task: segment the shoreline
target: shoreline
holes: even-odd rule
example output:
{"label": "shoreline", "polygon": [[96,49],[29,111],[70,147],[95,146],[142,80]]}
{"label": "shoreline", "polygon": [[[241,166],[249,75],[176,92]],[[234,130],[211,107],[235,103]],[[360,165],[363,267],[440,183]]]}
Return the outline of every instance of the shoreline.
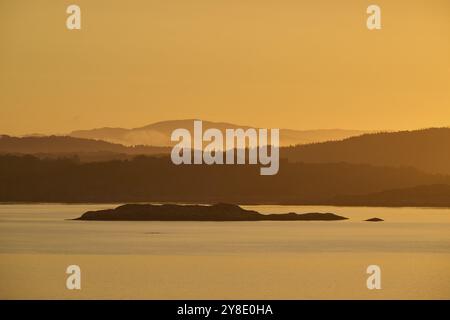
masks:
{"label": "shoreline", "polygon": [[[165,201],[157,202],[151,201],[147,202],[139,201],[135,202],[129,201],[131,202],[18,202],[12,201],[14,202],[0,202],[0,206],[13,205],[66,205],[70,206],[83,205],[118,205],[116,206],[127,204],[146,204],[161,205],[165,204],[186,205],[197,205],[206,206],[216,204],[212,202],[211,203],[197,202],[163,202]],[[237,205],[244,207],[252,207],[263,206],[267,207],[271,206],[288,207],[312,207],[316,206],[319,207],[352,208],[389,208],[394,209],[399,208],[432,209],[450,209],[450,206],[380,206],[375,206],[371,205],[366,206],[362,205],[343,205],[321,204],[300,204],[280,203],[282,204],[274,203],[259,203],[255,204],[251,203],[234,203]]]}

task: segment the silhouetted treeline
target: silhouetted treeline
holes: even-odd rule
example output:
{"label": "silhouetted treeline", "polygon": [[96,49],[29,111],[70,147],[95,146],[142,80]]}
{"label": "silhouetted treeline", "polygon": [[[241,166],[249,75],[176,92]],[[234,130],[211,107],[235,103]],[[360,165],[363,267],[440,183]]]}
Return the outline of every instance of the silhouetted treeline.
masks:
{"label": "silhouetted treeline", "polygon": [[281,150],[280,154],[291,161],[301,161],[311,163],[342,162],[351,163],[363,163],[375,165],[392,166],[410,166],[426,172],[437,173],[450,174],[450,128],[433,128],[424,130],[369,134],[350,138],[340,141],[335,141],[285,148]]}
{"label": "silhouetted treeline", "polygon": [[46,155],[59,154],[78,154],[97,153],[110,154],[110,156],[117,156],[117,154],[127,154],[136,155],[141,154],[152,155],[165,153],[166,154],[170,152],[171,148],[167,147],[159,147],[138,145],[129,147],[124,145],[111,143],[99,140],[94,140],[65,136],[42,136],[20,137],[13,137],[5,135],[0,135],[0,153],[19,154],[42,154]]}
{"label": "silhouetted treeline", "polygon": [[[369,164],[379,166],[410,166],[429,173],[435,173],[450,174],[450,128],[435,128],[422,130],[368,134],[339,141],[335,141],[291,147],[280,148],[280,156],[292,162],[320,163],[343,162],[357,164]],[[166,147],[138,146],[128,147],[103,141],[61,136],[39,137],[27,137],[21,138],[5,136],[0,136],[0,153],[19,154],[33,154],[40,157],[56,158],[63,156],[76,156],[82,161],[105,161],[121,159],[129,159],[140,154],[148,155],[169,154],[172,148]]]}
{"label": "silhouetted treeline", "polygon": [[450,185],[450,176],[425,174],[412,168],[394,168],[340,163],[320,164],[292,163],[281,160],[279,174],[272,176],[260,176],[260,165],[173,165],[169,157],[151,157],[139,156],[131,160],[118,160],[103,162],[82,163],[74,159],[41,159],[31,156],[0,156],[0,201],[61,202],[180,202],[211,203],[224,202],[246,204],[252,203],[329,204],[342,195],[363,195],[393,189],[409,188],[421,185],[442,184]]}

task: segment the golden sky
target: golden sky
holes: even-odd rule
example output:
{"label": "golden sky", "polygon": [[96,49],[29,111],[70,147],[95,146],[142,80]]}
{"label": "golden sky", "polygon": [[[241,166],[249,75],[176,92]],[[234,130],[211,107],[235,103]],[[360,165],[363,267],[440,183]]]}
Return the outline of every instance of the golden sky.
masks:
{"label": "golden sky", "polygon": [[[40,133],[64,133],[72,130],[106,126],[135,127],[162,120],[192,118],[265,127],[304,129],[328,128],[365,129],[407,129],[450,125],[450,0],[347,1],[297,0],[106,0],[102,1],[0,0],[0,133],[13,134]],[[382,30],[370,31],[366,28],[366,7],[376,3],[382,8]],[[81,6],[82,30],[66,30],[66,7],[73,3]]]}

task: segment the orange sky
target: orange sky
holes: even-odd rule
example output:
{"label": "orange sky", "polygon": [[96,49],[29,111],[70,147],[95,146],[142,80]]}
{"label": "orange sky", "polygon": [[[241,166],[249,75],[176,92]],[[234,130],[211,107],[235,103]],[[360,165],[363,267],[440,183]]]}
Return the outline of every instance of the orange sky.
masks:
{"label": "orange sky", "polygon": [[[450,0],[347,1],[253,0],[167,0],[93,1],[15,0],[0,2],[0,133],[14,134],[37,133],[63,133],[76,129],[109,126],[134,127],[161,120],[189,118],[198,118],[264,127],[303,129],[325,128],[372,129],[407,129],[450,125]],[[65,28],[66,7],[74,2],[82,8],[82,31],[70,31]],[[373,2],[381,6],[383,30],[370,32],[366,27],[366,7]]]}

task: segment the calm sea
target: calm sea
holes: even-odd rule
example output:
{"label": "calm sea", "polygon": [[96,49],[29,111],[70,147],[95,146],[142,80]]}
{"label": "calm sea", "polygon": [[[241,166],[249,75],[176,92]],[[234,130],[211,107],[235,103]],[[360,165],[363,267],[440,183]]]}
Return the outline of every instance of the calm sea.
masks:
{"label": "calm sea", "polygon": [[[2,204],[0,210],[0,298],[5,299],[252,299],[450,299],[450,209],[276,206],[245,206],[263,213],[310,212],[331,212],[348,217],[346,221],[314,222],[310,221],[208,222],[122,222],[72,221],[86,211],[116,207],[112,204],[90,205],[42,204]],[[69,290],[65,287],[67,265],[79,265],[82,271],[82,290]],[[374,264],[381,268],[381,290],[369,290],[366,285],[368,266]],[[375,223],[362,221],[374,217],[379,217],[386,221]]]}
{"label": "calm sea", "polygon": [[[200,255],[262,253],[343,252],[405,252],[450,253],[450,208],[382,208],[360,207],[305,206],[243,206],[263,213],[310,212],[331,212],[350,218],[345,221],[296,221],[222,222],[122,222],[72,221],[88,210],[114,208],[118,204],[2,204],[0,208],[0,253],[45,253],[68,254],[129,254]],[[384,222],[373,223],[362,221],[374,217],[383,218]]]}

